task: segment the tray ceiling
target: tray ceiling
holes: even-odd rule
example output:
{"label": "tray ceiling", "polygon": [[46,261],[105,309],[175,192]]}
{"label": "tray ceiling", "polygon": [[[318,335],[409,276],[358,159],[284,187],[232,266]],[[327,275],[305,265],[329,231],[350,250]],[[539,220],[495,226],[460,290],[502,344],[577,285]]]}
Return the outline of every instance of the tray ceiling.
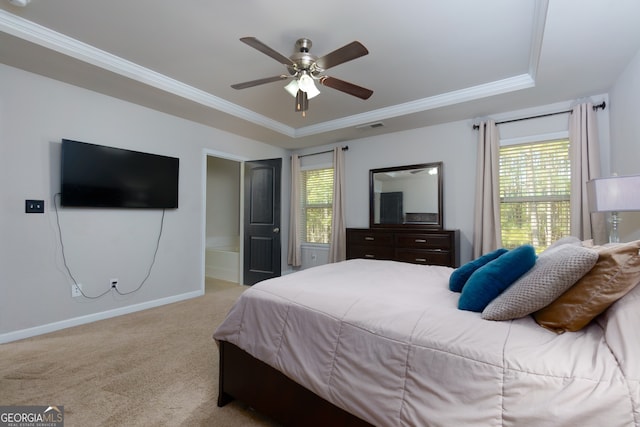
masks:
{"label": "tray ceiling", "polygon": [[[24,8],[0,0],[0,62],[284,148],[295,149],[543,105],[607,92],[626,65],[640,49],[640,1],[620,0],[611,3],[594,0],[489,0],[481,2],[461,0],[419,2],[408,0],[392,2],[325,0],[321,6],[300,7],[300,3],[289,0],[252,0],[231,2],[124,0],[34,0]],[[363,100],[320,85],[321,94],[310,100],[306,118],[294,111],[294,100],[283,88],[287,80],[241,90],[231,89],[231,84],[287,73],[283,65],[238,40],[252,35],[287,57],[293,53],[295,41],[303,36],[312,40],[311,54],[321,56],[357,39],[368,48],[370,54],[327,70],[327,74],[374,90],[372,98]]]}

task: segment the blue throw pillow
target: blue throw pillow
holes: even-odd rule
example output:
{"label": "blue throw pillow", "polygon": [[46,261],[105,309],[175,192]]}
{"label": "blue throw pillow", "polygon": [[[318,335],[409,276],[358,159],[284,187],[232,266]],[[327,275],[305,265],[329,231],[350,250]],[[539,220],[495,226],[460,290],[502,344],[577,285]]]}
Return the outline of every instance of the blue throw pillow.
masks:
{"label": "blue throw pillow", "polygon": [[461,292],[465,284],[471,275],[478,269],[509,251],[503,247],[492,252],[486,254],[472,261],[467,263],[453,271],[450,277],[449,284],[449,290],[456,292]]}
{"label": "blue throw pillow", "polygon": [[530,245],[523,245],[512,250],[476,270],[469,278],[463,289],[458,302],[458,308],[462,310],[467,310],[477,312],[482,312],[487,305],[496,297],[534,266],[537,258],[534,248]]}

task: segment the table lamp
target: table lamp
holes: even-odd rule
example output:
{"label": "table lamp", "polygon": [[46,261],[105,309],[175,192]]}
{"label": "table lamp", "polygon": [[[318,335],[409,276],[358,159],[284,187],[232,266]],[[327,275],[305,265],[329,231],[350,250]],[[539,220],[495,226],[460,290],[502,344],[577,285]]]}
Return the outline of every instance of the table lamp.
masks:
{"label": "table lamp", "polygon": [[624,211],[640,211],[640,175],[632,175],[630,176],[616,176],[605,178],[599,178],[591,180],[587,182],[587,188],[590,212],[611,212],[610,222],[609,243],[619,243],[618,227],[621,221],[619,216],[619,212]]}

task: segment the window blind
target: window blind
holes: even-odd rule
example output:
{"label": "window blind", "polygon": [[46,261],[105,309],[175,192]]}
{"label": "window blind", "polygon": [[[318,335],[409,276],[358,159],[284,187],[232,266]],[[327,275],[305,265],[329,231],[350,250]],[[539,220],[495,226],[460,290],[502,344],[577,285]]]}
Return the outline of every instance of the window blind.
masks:
{"label": "window blind", "polygon": [[333,190],[334,173],[333,168],[325,168],[321,169],[313,169],[300,171],[302,175],[301,208],[302,209],[301,234],[304,242],[311,243],[330,243],[332,214]]}
{"label": "window blind", "polygon": [[569,204],[571,175],[569,153],[569,141],[565,139],[501,147],[500,151],[499,178],[500,209],[503,247],[512,248],[525,244],[532,244],[539,253],[556,240],[570,234],[570,211]]}

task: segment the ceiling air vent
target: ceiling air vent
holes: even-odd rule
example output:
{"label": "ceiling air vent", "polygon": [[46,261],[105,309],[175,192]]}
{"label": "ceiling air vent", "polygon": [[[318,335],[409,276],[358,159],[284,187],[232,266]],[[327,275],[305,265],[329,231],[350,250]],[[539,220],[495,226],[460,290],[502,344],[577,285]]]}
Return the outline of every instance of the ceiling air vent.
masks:
{"label": "ceiling air vent", "polygon": [[370,123],[356,126],[356,129],[364,129],[368,128],[372,129],[384,127],[384,123],[382,122],[377,122],[373,123]]}

